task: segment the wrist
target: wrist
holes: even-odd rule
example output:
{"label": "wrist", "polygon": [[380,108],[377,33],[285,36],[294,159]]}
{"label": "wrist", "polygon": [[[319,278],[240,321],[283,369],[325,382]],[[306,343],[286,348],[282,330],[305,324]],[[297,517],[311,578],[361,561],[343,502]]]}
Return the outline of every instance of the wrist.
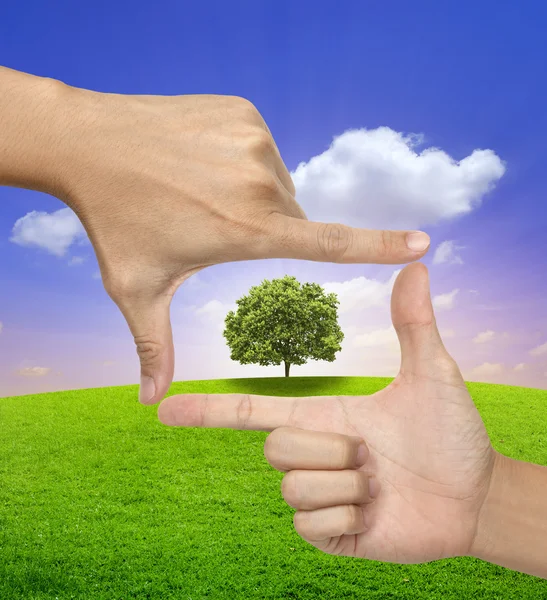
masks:
{"label": "wrist", "polygon": [[494,466],[489,481],[488,490],[478,516],[476,533],[468,555],[488,561],[486,557],[495,543],[496,531],[498,523],[496,521],[496,513],[504,508],[499,504],[503,497],[504,487],[506,487],[510,466],[508,462],[511,459],[495,451]]}
{"label": "wrist", "polygon": [[73,88],[57,80],[18,72],[10,69],[0,68],[0,129],[2,133],[0,140],[0,185],[30,189],[47,193],[63,198],[62,169],[64,158],[68,153],[64,147],[70,136],[70,111],[65,109],[72,104],[69,101]]}
{"label": "wrist", "polygon": [[547,492],[547,468],[542,466],[513,459],[496,452],[495,463],[489,484],[488,492],[479,514],[476,534],[469,555],[507,568],[542,577],[547,578],[547,510],[545,499]]}

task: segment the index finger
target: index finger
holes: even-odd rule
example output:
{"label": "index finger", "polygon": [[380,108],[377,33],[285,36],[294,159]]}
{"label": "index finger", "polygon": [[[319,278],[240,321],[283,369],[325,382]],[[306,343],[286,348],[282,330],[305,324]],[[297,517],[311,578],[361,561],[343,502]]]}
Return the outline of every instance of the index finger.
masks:
{"label": "index finger", "polygon": [[290,425],[299,399],[280,396],[265,396],[233,393],[235,394],[188,394],[174,395],[167,398],[161,403],[158,409],[158,418],[164,425],[175,426],[213,428],[226,428],[242,430],[271,431],[279,427]]}

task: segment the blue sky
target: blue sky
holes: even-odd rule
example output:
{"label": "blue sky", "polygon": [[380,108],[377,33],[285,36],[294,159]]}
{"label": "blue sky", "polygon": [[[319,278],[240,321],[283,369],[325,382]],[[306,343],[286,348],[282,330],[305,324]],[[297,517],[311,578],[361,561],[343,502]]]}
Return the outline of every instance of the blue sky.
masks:
{"label": "blue sky", "polygon": [[[98,91],[138,94],[231,94],[250,98],[266,120],[289,170],[325,152],[334,138],[351,129],[388,127],[396,132],[423,134],[423,147],[438,147],[459,162],[477,149],[491,149],[505,165],[505,172],[488,194],[463,216],[422,225],[432,238],[432,249],[423,262],[430,267],[433,293],[442,296],[458,288],[458,302],[438,322],[453,332],[445,344],[471,378],[547,388],[547,352],[529,353],[547,341],[546,281],[547,239],[545,144],[547,137],[547,5],[542,2],[326,2],[272,1],[113,3],[102,2],[13,2],[2,8],[0,24],[0,64]],[[0,395],[138,382],[138,364],[125,322],[100,285],[91,246],[74,244],[62,259],[36,247],[25,247],[9,241],[16,221],[33,210],[50,213],[65,206],[55,198],[32,191],[0,188]],[[229,366],[218,345],[218,370],[213,363],[205,370],[185,361],[184,348],[206,344],[202,331],[189,338],[188,312],[208,305],[221,311],[263,277],[288,273],[320,283],[349,281],[358,277],[387,282],[395,267],[325,265],[278,260],[239,265],[222,265],[204,271],[195,282],[180,290],[172,307],[178,358],[175,376],[180,379],[273,375],[276,368]],[[435,249],[448,240],[461,247],[461,260],[432,265]],[[504,340],[487,351],[473,336],[490,331]],[[340,362],[345,374],[381,374],[372,363],[360,373],[358,363]],[[303,195],[302,204],[310,219],[322,220],[311,197]],[[346,326],[367,331],[367,316],[353,316]],[[32,366],[50,370],[42,377],[26,377],[21,371]],[[305,375],[324,367],[317,362],[293,373]],[[86,259],[81,265],[67,265],[73,255]],[[217,296],[219,280],[225,284],[226,297]],[[223,344],[215,324],[210,337]],[[484,363],[501,366],[473,371]],[[385,328],[389,327],[389,315],[384,308]],[[369,196],[365,202],[382,201]]]}

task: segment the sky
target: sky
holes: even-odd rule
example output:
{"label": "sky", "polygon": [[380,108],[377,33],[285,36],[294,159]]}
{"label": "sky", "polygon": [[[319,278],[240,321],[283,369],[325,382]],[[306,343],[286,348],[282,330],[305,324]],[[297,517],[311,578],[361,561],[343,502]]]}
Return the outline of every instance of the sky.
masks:
{"label": "sky", "polygon": [[[77,3],[59,0],[54,3],[28,1],[4,5],[0,22],[0,65],[93,90],[126,94],[230,94],[250,99],[265,119],[295,183],[296,197],[310,220],[339,222],[361,227],[422,229],[431,236],[431,248],[422,261],[428,267],[436,317],[445,346],[460,366],[465,379],[547,389],[547,175],[545,170],[547,129],[547,4],[539,1],[384,2],[252,1],[210,2],[109,2]],[[0,187],[0,396],[138,383],[140,371],[133,341],[122,315],[103,289],[93,249],[73,212],[55,197],[33,191]],[[263,280],[292,275],[302,282],[315,282],[340,296],[339,323],[346,337],[334,363],[315,361],[291,369],[291,376],[396,376],[401,354],[390,319],[390,295],[399,265],[340,265],[291,260],[271,259],[212,266],[186,281],[175,295],[171,311],[176,353],[175,380],[283,376],[283,366],[242,365],[231,360],[222,332],[224,318],[237,299]]]}

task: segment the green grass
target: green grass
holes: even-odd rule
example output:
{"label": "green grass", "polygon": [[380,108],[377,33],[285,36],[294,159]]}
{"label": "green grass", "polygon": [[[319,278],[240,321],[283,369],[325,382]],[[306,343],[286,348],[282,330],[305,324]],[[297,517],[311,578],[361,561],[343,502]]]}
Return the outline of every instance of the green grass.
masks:
{"label": "green grass", "polygon": [[[470,558],[449,559],[420,565],[399,565],[326,555],[300,539],[292,525],[293,510],[284,502],[279,488],[283,474],[272,469],[263,456],[264,432],[168,428],[158,422],[155,408],[138,405],[136,385],[0,399],[0,600],[77,599],[181,599],[379,599],[547,599],[547,581]],[[495,448],[508,456],[547,465],[547,391],[469,382],[468,387],[483,418]],[[169,394],[188,392],[243,392],[272,395],[370,394],[388,385],[389,378],[315,378],[301,377],[181,382],[172,385]]]}

